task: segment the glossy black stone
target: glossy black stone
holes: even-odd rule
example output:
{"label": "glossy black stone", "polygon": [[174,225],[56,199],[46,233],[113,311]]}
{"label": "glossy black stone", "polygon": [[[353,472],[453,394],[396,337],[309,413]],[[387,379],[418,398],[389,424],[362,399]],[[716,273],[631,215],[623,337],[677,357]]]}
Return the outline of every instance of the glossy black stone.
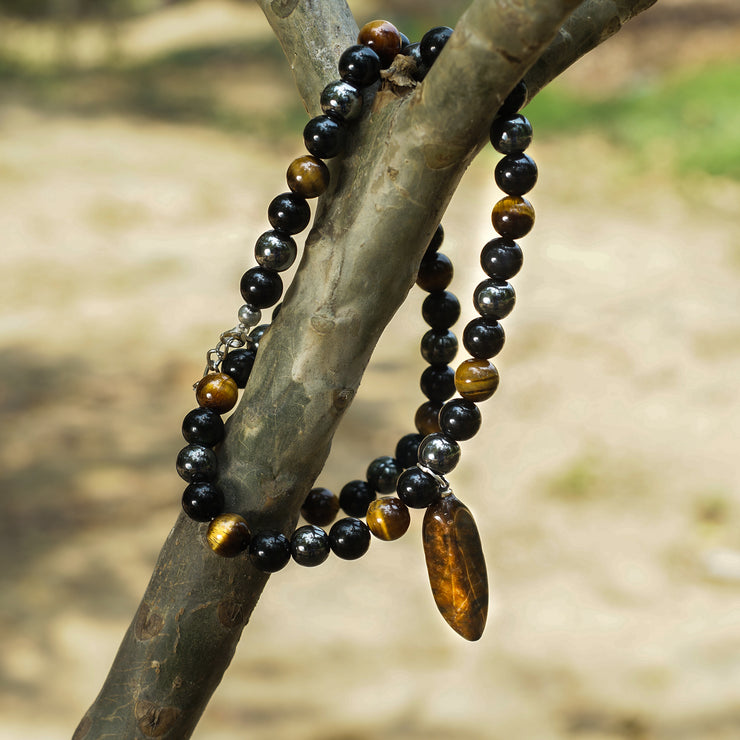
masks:
{"label": "glossy black stone", "polygon": [[291,555],[291,544],[286,536],[275,530],[262,530],[252,535],[249,547],[249,556],[255,567],[264,572],[272,573],[280,570],[289,562]]}
{"label": "glossy black stone", "polygon": [[262,234],[258,239],[255,245],[255,258],[258,264],[264,268],[280,272],[292,266],[297,256],[297,246],[295,242],[289,235],[270,230]]}
{"label": "glossy black stone", "polygon": [[221,442],[224,436],[224,423],[219,413],[211,408],[199,407],[189,412],[185,417],[182,424],[182,434],[187,443],[201,445],[207,447],[212,447]]}
{"label": "glossy black stone", "polygon": [[328,489],[321,487],[316,487],[311,489],[305,500],[301,509],[301,514],[307,523],[319,526],[327,526],[333,522],[339,510],[340,505],[337,497]]}
{"label": "glossy black stone", "polygon": [[430,364],[441,365],[450,363],[456,355],[458,350],[458,341],[456,335],[452,332],[448,330],[439,330],[431,329],[424,334],[421,340],[421,353],[424,360]]}
{"label": "glossy black stone", "polygon": [[505,334],[502,325],[495,320],[481,317],[468,322],[463,333],[463,344],[468,353],[474,358],[483,359],[489,359],[497,355],[503,347],[505,340]]}
{"label": "glossy black stone", "polygon": [[311,218],[310,206],[305,198],[292,192],[286,192],[275,196],[268,206],[268,219],[273,228],[283,234],[295,234],[305,229]]}
{"label": "glossy black stone", "polygon": [[508,116],[516,114],[524,105],[527,99],[527,85],[522,79],[511,91],[500,107],[497,116]]}
{"label": "glossy black stone", "polygon": [[381,61],[377,54],[371,49],[363,45],[354,45],[347,48],[340,57],[338,64],[339,75],[342,79],[360,88],[366,87],[377,81],[380,77]]}
{"label": "glossy black stone", "polygon": [[341,508],[349,515],[355,517],[364,517],[367,513],[367,509],[369,505],[376,497],[376,493],[365,480],[354,480],[347,483],[340,492],[339,500]]}
{"label": "glossy black stone", "polygon": [[425,254],[421,262],[417,276],[416,284],[423,290],[430,292],[445,290],[452,280],[454,273],[452,262],[447,256],[439,252],[434,252],[429,254]]}
{"label": "glossy black stone", "polygon": [[305,147],[312,155],[324,159],[335,157],[343,151],[346,143],[347,135],[346,123],[340,119],[327,115],[321,115],[310,120],[305,126],[303,134]]}
{"label": "glossy black stone", "polygon": [[213,480],[217,474],[217,459],[215,453],[210,448],[200,445],[190,444],[180,450],[177,457],[176,464],[178,475],[189,483],[196,482],[205,482]]}
{"label": "glossy black stone", "polygon": [[406,56],[410,57],[416,65],[416,70],[413,76],[417,81],[422,81],[430,69],[424,62],[421,55],[420,42],[415,42],[403,47],[401,53]]}
{"label": "glossy black stone", "polygon": [[453,32],[452,28],[442,26],[433,28],[424,34],[420,43],[420,52],[423,60],[427,67],[431,67],[449,39]]}
{"label": "glossy black stone", "polygon": [[405,469],[416,465],[418,454],[418,447],[423,439],[424,435],[417,433],[412,433],[403,436],[397,443],[395,453],[395,457],[398,463]]}
{"label": "glossy black stone", "polygon": [[513,239],[498,237],[486,243],[481,251],[480,262],[482,268],[489,277],[508,280],[517,274],[523,265],[523,254],[519,245]]}
{"label": "glossy black stone", "polygon": [[532,142],[532,128],[528,120],[520,114],[498,117],[493,122],[490,129],[490,140],[494,148],[502,154],[511,154],[524,151]]}
{"label": "glossy black stone", "polygon": [[346,560],[353,560],[359,558],[366,553],[370,545],[371,534],[369,529],[365,523],[355,518],[347,517],[336,522],[331,528],[329,535],[329,542],[331,550],[339,557]]}
{"label": "glossy black stone", "polygon": [[420,387],[423,394],[431,401],[438,402],[443,402],[455,394],[454,374],[454,370],[447,365],[433,365],[426,368],[423,372],[420,379]]}
{"label": "glossy black stone", "polygon": [[439,291],[429,294],[422,304],[422,315],[425,322],[434,329],[441,330],[448,329],[458,320],[460,313],[460,304],[456,296],[448,291]]}
{"label": "glossy black stone", "polygon": [[272,322],[276,319],[280,312],[282,305],[282,303],[280,303],[276,305],[272,311],[271,316]]}
{"label": "glossy black stone", "polygon": [[436,480],[427,473],[414,466],[405,471],[399,478],[397,486],[397,494],[400,500],[410,508],[425,508],[440,498],[440,487]]}
{"label": "glossy black stone", "polygon": [[444,230],[442,224],[439,224],[436,229],[428,245],[424,256],[425,258],[439,250],[444,241]]}
{"label": "glossy black stone", "polygon": [[249,336],[253,343],[256,349],[258,348],[262,338],[269,329],[271,324],[261,324],[254,328],[249,334]]}
{"label": "glossy black stone", "polygon": [[538,171],[536,164],[528,155],[521,152],[507,155],[500,160],[495,167],[494,176],[497,186],[505,193],[511,195],[524,195],[534,187],[537,181]]}
{"label": "glossy black stone", "polygon": [[399,32],[401,40],[401,46],[402,50],[410,45],[411,43],[409,39],[404,33],[400,32]]}
{"label": "glossy black stone", "polygon": [[232,377],[236,383],[238,387],[243,389],[246,385],[252,369],[256,355],[256,351],[250,348],[234,349],[228,353],[221,364],[221,371]]}
{"label": "glossy black stone", "polygon": [[368,467],[366,475],[368,485],[375,491],[382,494],[387,494],[395,491],[398,478],[403,469],[395,458],[388,456],[381,456],[372,461]]}
{"label": "glossy black stone", "polygon": [[473,295],[474,306],[481,316],[487,319],[499,320],[509,315],[515,306],[516,298],[513,286],[505,281],[492,278],[483,281],[476,286]]}
{"label": "glossy black stone", "polygon": [[282,280],[277,272],[260,267],[255,267],[246,271],[240,280],[240,292],[245,302],[258,309],[264,309],[276,303],[280,298],[283,288]]}
{"label": "glossy black stone", "polygon": [[298,564],[308,567],[313,567],[321,564],[326,560],[330,552],[329,538],[324,530],[314,525],[306,525],[296,529],[291,538],[290,544],[292,557]]}
{"label": "glossy black stone", "polygon": [[451,472],[459,462],[460,454],[460,448],[455,440],[440,433],[433,433],[424,438],[420,446],[418,455],[419,463],[438,474],[445,474]]}
{"label": "glossy black stone", "polygon": [[458,441],[470,439],[479,431],[481,424],[481,413],[477,405],[471,401],[459,398],[455,398],[447,402],[442,408],[439,415],[440,428],[445,436]]}
{"label": "glossy black stone", "polygon": [[332,115],[350,121],[359,117],[362,111],[363,100],[362,93],[352,84],[343,80],[338,80],[328,84],[321,93],[320,104],[323,112],[328,115]]}
{"label": "glossy black stone", "polygon": [[217,516],[222,513],[224,505],[224,496],[220,488],[212,482],[197,482],[187,485],[182,497],[182,507],[186,515],[195,521],[202,522],[210,521]]}

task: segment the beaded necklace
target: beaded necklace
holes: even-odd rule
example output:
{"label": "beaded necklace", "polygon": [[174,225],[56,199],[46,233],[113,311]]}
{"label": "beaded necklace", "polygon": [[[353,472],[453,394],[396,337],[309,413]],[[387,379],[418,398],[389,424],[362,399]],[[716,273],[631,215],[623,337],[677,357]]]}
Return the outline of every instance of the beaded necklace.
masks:
{"label": "beaded necklace", "polygon": [[[239,389],[246,387],[262,336],[270,327],[262,321],[262,310],[278,303],[284,287],[279,273],[293,265],[298,251],[292,236],[307,228],[311,215],[307,199],[321,196],[329,185],[330,173],[324,161],[344,152],[349,124],[361,117],[364,99],[399,53],[414,60],[417,84],[423,80],[453,31],[442,26],[428,31],[419,43],[412,43],[388,21],[376,20],[362,27],[357,43],[344,51],[338,62],[340,79],[327,85],[321,95],[322,114],[310,120],[304,130],[304,142],[309,154],[295,159],[287,169],[288,192],[276,196],[267,207],[271,228],[256,240],[255,255],[258,265],[244,272],[239,286],[244,303],[238,311],[238,326],[222,333],[216,346],[208,351],[203,378],[194,386],[198,407],[186,415],[181,430],[188,445],[179,452],[176,465],[179,475],[188,482],[181,501],[185,513],[196,522],[209,522],[205,539],[215,554],[232,558],[246,551],[255,567],[270,574],[283,568],[291,559],[308,568],[323,563],[331,552],[345,560],[359,559],[369,548],[371,535],[386,542],[400,538],[410,526],[409,508],[426,509],[423,525],[423,546],[433,597],[442,616],[464,639],[479,640],[485,627],[488,603],[487,573],[478,531],[469,509],[453,494],[445,476],[457,466],[460,456],[459,442],[472,438],[482,425],[478,404],[495,394],[500,374],[490,360],[503,348],[505,333],[499,321],[513,310],[516,295],[508,280],[520,270],[524,258],[515,240],[527,234],[534,224],[534,209],[523,196],[537,183],[537,166],[524,152],[532,140],[531,125],[518,111],[527,98],[523,83],[518,84],[498,111],[489,135],[495,150],[504,155],[495,168],[495,182],[506,195],[493,207],[492,224],[499,236],[483,246],[479,262],[487,276],[473,291],[473,304],[479,315],[465,326],[462,339],[469,356],[453,371],[449,364],[458,352],[458,340],[450,328],[460,316],[460,302],[447,288],[453,278],[453,262],[439,251],[445,235],[439,225],[422,259],[416,282],[428,294],[422,305],[422,316],[430,328],[421,338],[421,353],[428,366],[421,375],[420,388],[427,399],[415,413],[416,432],[403,436],[396,446],[395,455],[378,457],[369,464],[365,479],[349,481],[337,496],[322,487],[311,489],[300,511],[307,524],[298,527],[289,538],[277,530],[250,531],[248,523],[237,513],[224,511],[224,495],[218,485],[216,447],[224,438],[222,415],[235,407]],[[340,508],[347,515],[334,523]]]}

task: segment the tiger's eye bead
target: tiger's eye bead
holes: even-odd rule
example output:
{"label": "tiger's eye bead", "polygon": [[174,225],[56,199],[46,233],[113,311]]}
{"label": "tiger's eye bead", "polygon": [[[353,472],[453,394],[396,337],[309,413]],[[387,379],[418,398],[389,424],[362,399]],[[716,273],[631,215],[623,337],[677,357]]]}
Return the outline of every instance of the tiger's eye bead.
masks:
{"label": "tiger's eye bead", "polygon": [[532,127],[528,120],[520,114],[498,117],[493,122],[490,129],[490,140],[494,148],[502,154],[510,154],[524,151],[532,142]]}
{"label": "tiger's eye bead", "polygon": [[189,412],[185,417],[182,424],[182,435],[188,443],[200,445],[207,447],[212,447],[221,442],[224,436],[224,424],[219,413],[211,408],[198,407]]}
{"label": "tiger's eye bead", "polygon": [[374,491],[383,494],[395,492],[397,480],[403,469],[395,458],[388,456],[381,456],[372,461],[369,465],[367,471],[366,476],[368,484]]}
{"label": "tiger's eye bead", "polygon": [[433,402],[441,402],[446,400],[455,394],[454,377],[454,372],[452,368],[446,365],[441,366],[437,365],[432,365],[425,369],[422,374],[420,380],[420,387],[423,394]]}
{"label": "tiger's eye bead", "polygon": [[473,293],[473,299],[474,307],[482,317],[491,320],[499,320],[509,315],[515,306],[516,295],[512,285],[508,282],[492,278],[483,281],[476,286]]}
{"label": "tiger's eye bead", "polygon": [[440,411],[439,417],[440,427],[444,435],[454,440],[461,441],[472,438],[479,430],[481,423],[481,412],[473,402],[463,399],[452,399],[445,404]]}
{"label": "tiger's eye bead", "polygon": [[330,177],[328,168],[323,161],[314,156],[306,155],[293,160],[289,166],[286,175],[287,183],[291,191],[305,198],[313,198],[323,194],[328,186]]}
{"label": "tiger's eye bead", "polygon": [[400,439],[396,446],[395,455],[397,462],[405,469],[413,466],[417,463],[418,447],[425,435],[417,433],[412,433],[406,435]]}
{"label": "tiger's eye bead", "polygon": [[413,508],[425,508],[440,498],[440,487],[436,480],[429,474],[414,466],[405,471],[399,478],[397,489],[399,499],[407,506]]}
{"label": "tiger's eye bead", "polygon": [[481,317],[473,320],[468,323],[463,333],[463,343],[466,350],[475,358],[488,359],[498,354],[503,347],[505,339],[505,333],[502,325],[493,319],[486,319]]}
{"label": "tiger's eye bead", "polygon": [[366,518],[367,525],[371,533],[380,540],[391,541],[398,539],[405,534],[410,525],[411,518],[407,506],[396,497],[384,497],[375,500],[369,507]]}
{"label": "tiger's eye bead", "polygon": [[337,119],[327,115],[321,115],[312,119],[306,124],[303,134],[305,147],[312,155],[324,159],[333,158],[342,152],[346,144],[347,132],[346,125],[341,119]]}
{"label": "tiger's eye bead", "polygon": [[370,86],[380,78],[381,61],[376,52],[364,45],[354,45],[347,48],[340,57],[338,64],[338,70],[341,78],[345,81],[360,88]]}
{"label": "tiger's eye bead", "polygon": [[444,240],[444,230],[442,224],[439,224],[436,229],[428,245],[424,256],[425,258],[430,256],[441,248]]}
{"label": "tiger's eye bead", "polygon": [[295,234],[305,229],[309,222],[311,217],[310,207],[304,197],[292,192],[276,195],[268,206],[268,219],[273,228],[283,234]]}
{"label": "tiger's eye bead", "polygon": [[438,421],[438,414],[442,404],[438,402],[428,401],[421,405],[417,410],[415,416],[415,425],[419,433],[425,436],[432,433],[440,431]]}
{"label": "tiger's eye bead", "polygon": [[[255,245],[255,259],[261,267],[279,272],[287,269],[293,265],[297,255],[297,246],[294,240],[288,235],[272,230],[264,233],[259,237]],[[260,317],[257,317],[256,321],[248,322],[242,322],[252,326],[259,323]]]}
{"label": "tiger's eye bead", "polygon": [[422,305],[422,314],[424,321],[434,329],[440,330],[447,329],[455,323],[459,317],[460,313],[460,305],[458,300],[455,295],[447,291],[431,292],[424,301]]}
{"label": "tiger's eye bead", "polygon": [[277,272],[260,267],[253,267],[244,273],[240,282],[240,292],[245,302],[260,309],[267,308],[278,301],[282,293],[283,287],[282,280]]}
{"label": "tiger's eye bead", "polygon": [[329,538],[325,531],[319,527],[312,525],[306,525],[296,529],[291,538],[291,553],[295,561],[302,566],[311,567],[318,566],[326,560],[330,552]]}
{"label": "tiger's eye bead", "polygon": [[332,527],[329,533],[329,542],[331,550],[339,557],[346,560],[353,560],[359,558],[366,553],[370,545],[371,536],[367,525],[358,519],[347,517],[336,522]]}
{"label": "tiger's eye bead", "polygon": [[202,522],[210,521],[222,512],[224,505],[224,497],[222,491],[216,484],[209,482],[197,482],[187,485],[182,497],[182,507],[186,515],[195,521]]}
{"label": "tiger's eye bead", "polygon": [[256,355],[256,351],[252,349],[243,349],[233,350],[226,355],[221,364],[221,370],[233,378],[236,383],[238,388],[245,388],[253,366]]}
{"label": "tiger's eye bead", "polygon": [[416,283],[422,290],[429,292],[442,291],[449,285],[452,280],[454,272],[452,263],[447,256],[438,252],[434,253],[424,257],[420,265]]}
{"label": "tiger's eye bead", "polygon": [[499,374],[494,365],[485,359],[469,359],[460,364],[455,373],[455,383],[458,393],[465,399],[478,403],[492,397],[499,384]]}
{"label": "tiger's eye bead", "polygon": [[419,447],[418,456],[419,463],[438,474],[445,474],[451,472],[459,462],[460,456],[460,448],[455,440],[447,437],[441,433],[427,435]]}
{"label": "tiger's eye bead", "polygon": [[343,80],[338,80],[328,84],[321,93],[320,104],[323,112],[328,115],[330,114],[348,121],[356,120],[362,112],[363,99],[362,93],[353,85]]}
{"label": "tiger's eye bead", "polygon": [[347,483],[340,492],[339,500],[341,508],[349,515],[355,517],[364,517],[367,511],[368,506],[376,497],[375,492],[366,481],[360,480],[354,480]]}
{"label": "tiger's eye bead", "polygon": [[233,513],[226,513],[218,516],[210,523],[206,535],[207,543],[215,553],[223,557],[235,557],[248,548],[250,541],[250,531],[246,521],[240,515]]}
{"label": "tiger's eye bead", "polygon": [[448,330],[437,330],[431,329],[424,334],[421,341],[421,353],[424,360],[433,365],[442,365],[450,363],[456,355],[458,350],[458,341],[456,335],[452,332]]}
{"label": "tiger's eye bead", "polygon": [[401,34],[393,24],[385,20],[375,20],[364,25],[359,33],[357,41],[375,51],[380,59],[382,68],[388,68],[401,49]]}
{"label": "tiger's eye bead", "polygon": [[486,243],[481,251],[480,262],[482,268],[489,277],[508,280],[517,274],[523,265],[523,255],[520,246],[513,240],[499,237]]}
{"label": "tiger's eye bead", "polygon": [[538,176],[538,170],[534,161],[524,153],[517,153],[504,156],[497,164],[494,171],[494,178],[499,188],[506,194],[518,196],[523,195],[528,192],[535,186]]}
{"label": "tiger's eye bead", "polygon": [[502,236],[515,239],[525,236],[532,229],[535,219],[535,212],[531,203],[523,197],[517,196],[507,196],[497,202],[492,211],[492,222],[495,230]]}
{"label": "tiger's eye bead", "polygon": [[190,444],[180,450],[175,464],[179,476],[188,482],[203,482],[213,480],[217,475],[217,459],[215,454],[210,448],[200,445]]}
{"label": "tiger's eye bead", "polygon": [[291,548],[290,541],[282,533],[275,530],[261,530],[252,536],[249,547],[249,556],[255,567],[264,572],[272,573],[280,570],[289,562],[291,555]]}
{"label": "tiger's eye bead", "polygon": [[212,409],[220,414],[225,413],[233,408],[238,398],[238,388],[236,382],[228,375],[224,373],[211,373],[204,376],[196,386],[196,399],[199,406]]}
{"label": "tiger's eye bead", "polygon": [[451,28],[442,26],[434,28],[425,33],[420,43],[420,50],[423,61],[430,68],[451,36],[453,32]]}
{"label": "tiger's eye bead", "polygon": [[320,487],[312,489],[307,496],[301,509],[301,514],[308,523],[320,526],[326,526],[333,522],[340,508],[340,502],[336,495],[327,489]]}

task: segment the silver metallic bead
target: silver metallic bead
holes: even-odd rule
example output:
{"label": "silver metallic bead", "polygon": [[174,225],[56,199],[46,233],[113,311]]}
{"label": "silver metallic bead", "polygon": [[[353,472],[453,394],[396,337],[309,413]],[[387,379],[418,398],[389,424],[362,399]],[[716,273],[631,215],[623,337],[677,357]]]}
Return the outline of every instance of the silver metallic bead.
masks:
{"label": "silver metallic bead", "polygon": [[337,115],[347,121],[353,120],[359,117],[362,111],[363,99],[359,90],[349,83],[342,80],[338,80],[328,84],[321,93],[320,104],[324,113]]}
{"label": "silver metallic bead", "polygon": [[418,460],[420,464],[439,474],[444,474],[453,470],[459,462],[460,454],[460,447],[456,441],[439,433],[435,433],[426,436],[419,445],[418,454]]}
{"label": "silver metallic bead", "polygon": [[247,327],[252,327],[258,325],[261,320],[261,310],[254,307],[248,304],[243,304],[238,311],[238,318],[241,324]]}

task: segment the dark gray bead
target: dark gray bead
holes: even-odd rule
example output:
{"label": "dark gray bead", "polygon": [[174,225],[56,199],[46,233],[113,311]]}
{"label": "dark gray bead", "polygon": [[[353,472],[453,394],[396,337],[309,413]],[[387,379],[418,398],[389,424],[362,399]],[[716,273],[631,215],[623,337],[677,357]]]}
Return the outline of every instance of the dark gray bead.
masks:
{"label": "dark gray bead", "polygon": [[506,281],[495,279],[487,279],[478,284],[474,291],[473,297],[474,307],[483,318],[499,320],[507,316],[513,310],[516,300],[514,288]]}
{"label": "dark gray bead", "polygon": [[183,448],[177,456],[176,469],[181,478],[189,482],[201,482],[213,480],[217,474],[217,457],[211,449],[197,444],[190,444]]}
{"label": "dark gray bead", "polygon": [[355,120],[361,115],[363,102],[363,98],[361,92],[351,84],[341,79],[328,84],[321,93],[320,103],[322,110],[325,114],[334,114],[348,121]]}
{"label": "dark gray bead", "polygon": [[439,474],[444,474],[453,470],[459,462],[460,454],[460,448],[457,442],[438,432],[425,437],[419,447],[418,458],[420,464]]}
{"label": "dark gray bead", "polygon": [[366,475],[367,481],[371,488],[382,494],[387,494],[395,491],[398,478],[403,470],[395,458],[388,456],[381,456],[372,461],[368,467]]}
{"label": "dark gray bead", "polygon": [[279,272],[288,269],[295,261],[297,253],[297,247],[295,241],[289,236],[272,230],[264,233],[259,237],[255,245],[255,257],[258,264],[262,267]]}

